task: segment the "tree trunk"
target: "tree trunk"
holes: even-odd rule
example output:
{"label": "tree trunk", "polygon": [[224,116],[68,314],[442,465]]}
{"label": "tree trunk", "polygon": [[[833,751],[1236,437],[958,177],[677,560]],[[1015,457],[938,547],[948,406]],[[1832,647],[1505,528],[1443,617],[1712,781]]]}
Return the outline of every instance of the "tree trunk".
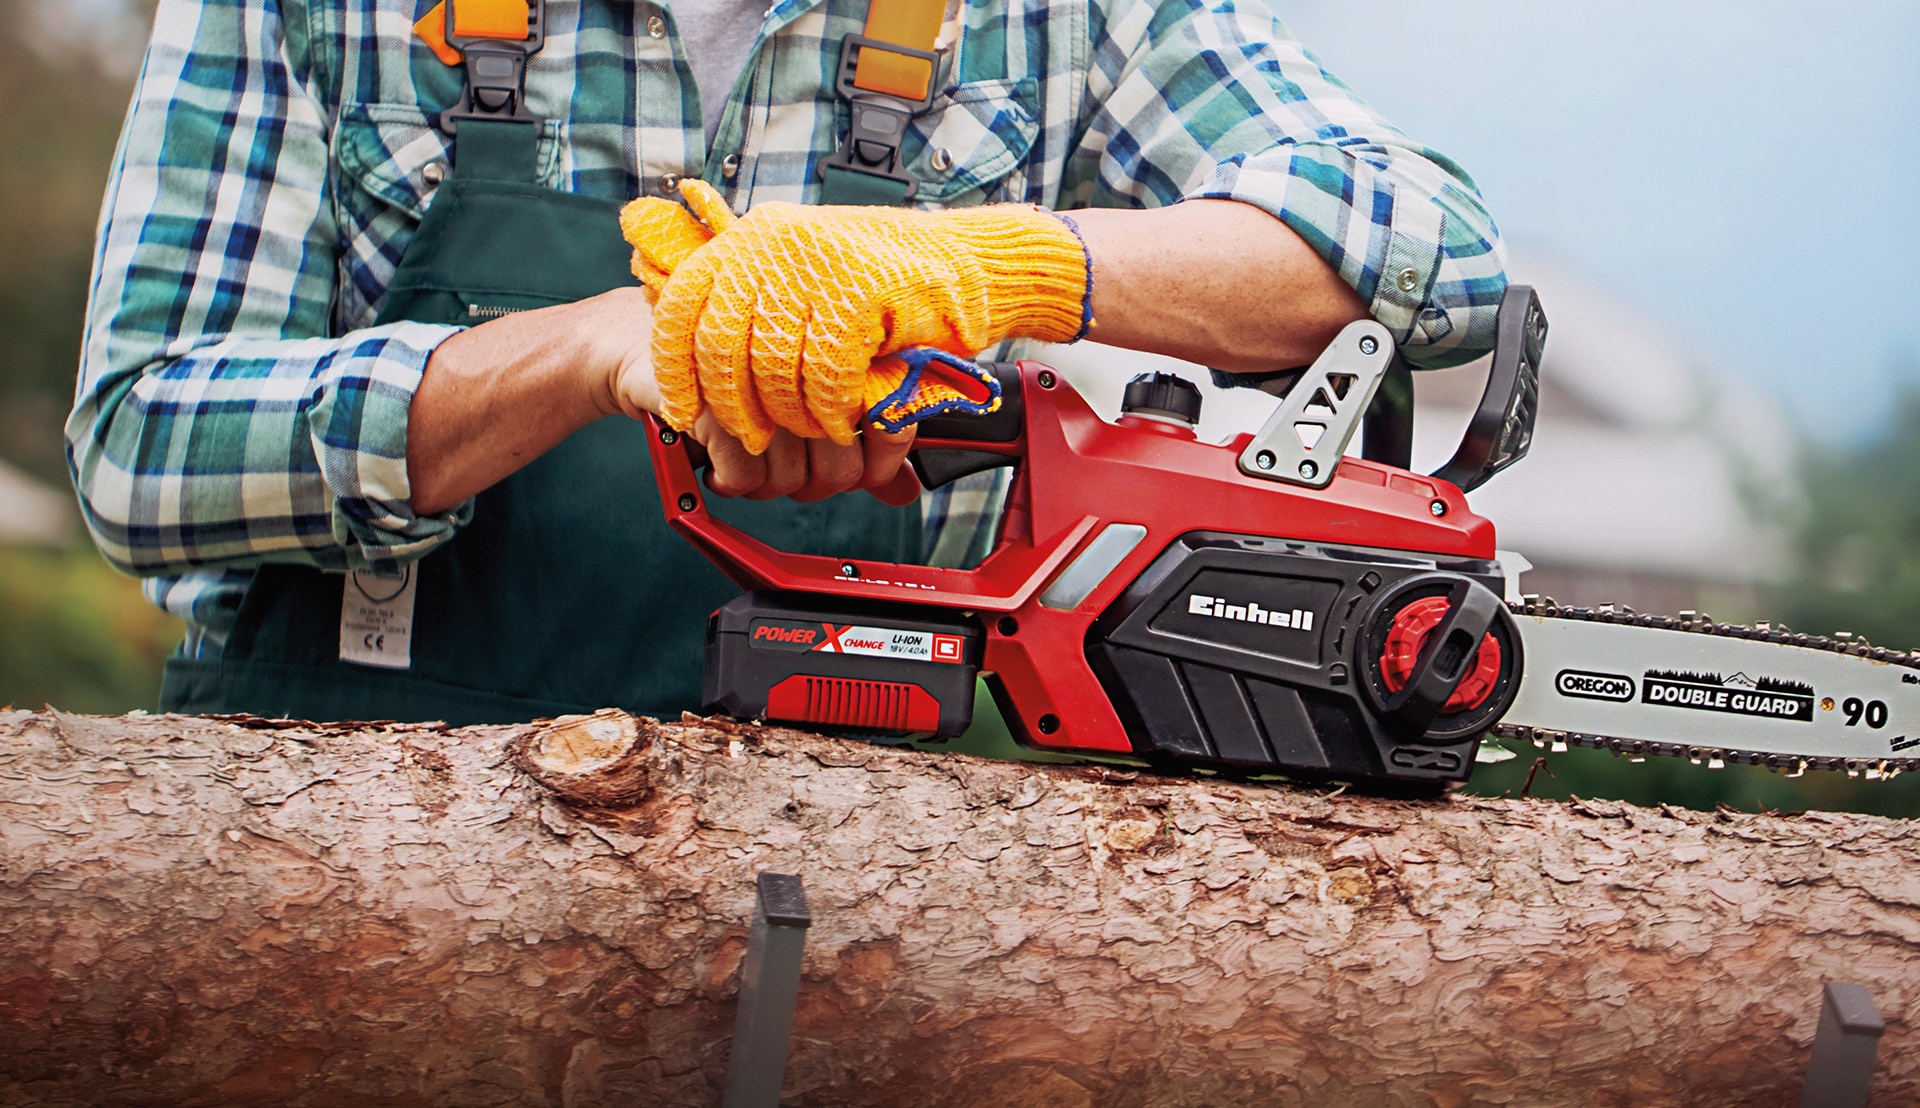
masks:
{"label": "tree trunk", "polygon": [[787,1076],[788,1103],[857,1105],[1590,1104],[1797,1104],[1825,980],[1866,984],[1886,1019],[1874,1103],[1920,1100],[1920,1058],[1908,1048],[1920,1006],[1920,837],[1904,822],[1857,815],[1766,816],[1464,797],[1408,803],[1284,787],[971,760],[718,721],[658,725],[609,712],[558,728],[278,724],[171,717],[0,713],[0,1104],[711,1105],[719,1100],[757,871],[800,873],[814,914]]}

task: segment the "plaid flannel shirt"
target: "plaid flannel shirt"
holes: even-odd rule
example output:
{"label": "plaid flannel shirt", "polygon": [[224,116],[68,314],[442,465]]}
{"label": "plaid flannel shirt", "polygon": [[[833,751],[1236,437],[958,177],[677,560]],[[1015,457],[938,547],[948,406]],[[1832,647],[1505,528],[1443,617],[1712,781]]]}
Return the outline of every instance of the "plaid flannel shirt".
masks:
{"label": "plaid flannel shirt", "polygon": [[[457,329],[408,323],[370,327],[400,257],[449,164],[449,142],[434,117],[459,97],[462,73],[439,62],[409,32],[428,0],[162,0],[104,204],[76,404],[67,426],[69,460],[91,532],[109,560],[149,579],[149,597],[190,622],[189,653],[223,638],[255,565],[286,561],[329,569],[394,568],[450,539],[470,509],[426,517],[412,512],[405,460],[408,406],[433,348]],[[914,121],[901,149],[927,207],[1024,200],[1055,208],[1157,206],[1195,197],[1240,199],[1277,215],[1330,262],[1423,366],[1458,364],[1488,350],[1505,277],[1497,234],[1469,177],[1445,157],[1406,138],[1324,69],[1257,0],[950,0],[934,104]],[[774,0],[709,149],[695,86],[668,9],[645,0],[547,0],[545,46],[528,67],[527,104],[541,118],[538,171],[549,186],[618,200],[666,190],[676,175],[703,174],[740,210],[763,200],[817,201],[819,167],[847,126],[829,83],[844,35],[862,30],[865,0]]]}

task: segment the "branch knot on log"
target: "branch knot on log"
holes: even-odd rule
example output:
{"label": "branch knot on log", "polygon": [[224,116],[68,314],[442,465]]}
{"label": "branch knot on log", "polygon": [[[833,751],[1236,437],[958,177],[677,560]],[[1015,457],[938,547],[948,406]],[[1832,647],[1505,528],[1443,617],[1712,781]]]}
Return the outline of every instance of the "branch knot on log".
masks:
{"label": "branch knot on log", "polygon": [[635,717],[617,709],[603,709],[590,715],[563,716],[526,732],[516,745],[516,762],[525,773],[569,803],[586,808],[632,807],[645,800],[652,790],[649,756],[653,753],[662,725],[651,717]]}

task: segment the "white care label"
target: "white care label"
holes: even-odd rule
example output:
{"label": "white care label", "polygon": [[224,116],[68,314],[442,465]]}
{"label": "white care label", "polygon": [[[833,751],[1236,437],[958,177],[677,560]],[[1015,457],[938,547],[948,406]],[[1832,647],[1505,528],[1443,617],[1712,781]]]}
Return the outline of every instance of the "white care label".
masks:
{"label": "white care label", "polygon": [[346,662],[395,669],[410,669],[410,643],[416,592],[416,565],[403,566],[401,576],[385,577],[366,571],[353,571],[344,580],[339,643],[339,659]]}

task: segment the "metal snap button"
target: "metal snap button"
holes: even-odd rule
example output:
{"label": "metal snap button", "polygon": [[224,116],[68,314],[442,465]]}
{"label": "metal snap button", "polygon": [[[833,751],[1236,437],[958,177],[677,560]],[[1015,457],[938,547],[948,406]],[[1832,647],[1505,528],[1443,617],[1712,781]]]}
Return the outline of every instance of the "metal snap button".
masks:
{"label": "metal snap button", "polygon": [[1401,271],[1398,276],[1398,285],[1402,292],[1412,293],[1419,286],[1419,275],[1412,267]]}
{"label": "metal snap button", "polygon": [[741,163],[740,157],[736,154],[729,154],[722,159],[720,167],[724,178],[731,180],[737,176]]}
{"label": "metal snap button", "polygon": [[446,164],[439,162],[431,162],[423,167],[421,173],[423,182],[430,187],[436,187],[444,181],[447,169]]}
{"label": "metal snap button", "polygon": [[931,166],[937,171],[944,172],[952,168],[953,160],[951,153],[947,148],[941,147],[934,150],[930,159]]}
{"label": "metal snap button", "polygon": [[670,193],[676,191],[681,178],[675,174],[669,173],[663,175],[660,179],[660,184],[662,191]]}
{"label": "metal snap button", "polygon": [[647,29],[650,37],[656,39],[664,38],[666,33],[666,22],[660,15],[649,16],[647,23]]}

